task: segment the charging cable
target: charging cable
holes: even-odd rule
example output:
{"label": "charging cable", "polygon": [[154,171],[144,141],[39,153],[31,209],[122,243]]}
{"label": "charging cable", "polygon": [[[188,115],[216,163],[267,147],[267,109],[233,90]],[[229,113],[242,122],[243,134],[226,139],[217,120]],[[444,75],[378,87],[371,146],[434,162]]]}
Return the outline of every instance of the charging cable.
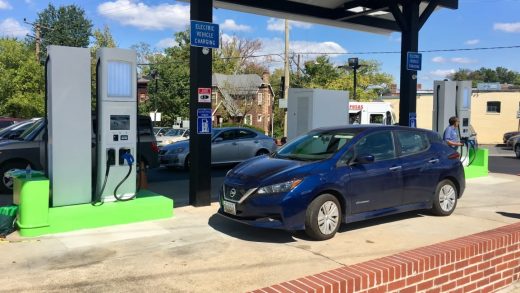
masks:
{"label": "charging cable", "polygon": [[123,179],[119,182],[114,191],[114,196],[117,201],[126,201],[134,199],[136,197],[136,193],[134,193],[131,197],[127,198],[118,197],[117,195],[117,191],[122,184],[128,179],[132,171],[132,166],[134,162],[134,158],[131,154],[127,152],[128,153],[123,154],[122,157],[127,163],[129,167],[128,173],[126,175]]}
{"label": "charging cable", "polygon": [[110,160],[111,159],[107,158],[106,168],[105,177],[101,188],[99,193],[95,199],[91,204],[94,206],[99,206],[103,205],[104,202],[101,199],[103,193],[107,183],[110,170]]}

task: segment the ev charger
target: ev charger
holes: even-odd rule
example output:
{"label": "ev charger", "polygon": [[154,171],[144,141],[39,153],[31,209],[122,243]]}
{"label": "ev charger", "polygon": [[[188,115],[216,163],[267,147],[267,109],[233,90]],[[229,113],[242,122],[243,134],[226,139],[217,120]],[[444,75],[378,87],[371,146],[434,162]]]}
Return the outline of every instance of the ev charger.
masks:
{"label": "ev charger", "polygon": [[456,98],[456,116],[459,117],[460,123],[460,132],[461,138],[469,138],[471,135],[470,127],[471,123],[471,107],[472,85],[472,81],[457,81]]}
{"label": "ev charger", "polygon": [[137,113],[136,84],[136,51],[113,48],[102,48],[97,51],[97,64],[96,69],[98,82],[97,109],[97,174],[96,195],[103,203],[118,200],[127,200],[133,198],[136,192],[136,164],[127,158],[136,156]]}
{"label": "ev charger", "polygon": [[51,45],[47,47],[46,75],[47,149],[47,167],[50,184],[51,205],[55,207],[89,203],[92,197],[92,175],[91,170],[92,158],[91,79],[91,63],[90,50],[86,48],[77,48]]}

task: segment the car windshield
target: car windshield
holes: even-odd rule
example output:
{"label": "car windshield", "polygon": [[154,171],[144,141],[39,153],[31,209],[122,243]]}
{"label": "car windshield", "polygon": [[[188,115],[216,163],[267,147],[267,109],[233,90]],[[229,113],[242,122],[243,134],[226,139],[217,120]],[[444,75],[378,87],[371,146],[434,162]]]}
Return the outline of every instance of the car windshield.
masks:
{"label": "car windshield", "polygon": [[35,129],[39,129],[40,127],[43,123],[43,119],[40,119],[34,123],[21,134],[18,139],[21,140],[31,140],[33,137],[33,132],[35,132]]}
{"label": "car windshield", "polygon": [[352,140],[361,130],[359,129],[350,129],[346,130],[338,130],[316,131],[311,132],[297,138],[287,144],[279,150],[272,155],[277,158],[307,161],[314,161],[326,159],[332,156],[346,144]]}
{"label": "car windshield", "polygon": [[4,138],[4,136],[8,135],[11,131],[13,129],[19,126],[20,125],[20,121],[19,123],[16,123],[9,126],[0,130],[0,138]]}

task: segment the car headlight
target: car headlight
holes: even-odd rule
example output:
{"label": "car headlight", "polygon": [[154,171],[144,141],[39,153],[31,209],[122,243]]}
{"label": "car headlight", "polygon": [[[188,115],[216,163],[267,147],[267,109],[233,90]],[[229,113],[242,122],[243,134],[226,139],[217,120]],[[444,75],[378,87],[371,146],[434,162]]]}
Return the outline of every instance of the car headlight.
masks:
{"label": "car headlight", "polygon": [[174,154],[181,153],[185,150],[184,149],[183,147],[177,147],[179,148],[174,148],[169,150],[167,153],[168,154]]}
{"label": "car headlight", "polygon": [[300,184],[303,180],[304,179],[296,179],[289,181],[259,188],[257,192],[259,194],[266,194],[279,193],[288,192],[292,190]]}

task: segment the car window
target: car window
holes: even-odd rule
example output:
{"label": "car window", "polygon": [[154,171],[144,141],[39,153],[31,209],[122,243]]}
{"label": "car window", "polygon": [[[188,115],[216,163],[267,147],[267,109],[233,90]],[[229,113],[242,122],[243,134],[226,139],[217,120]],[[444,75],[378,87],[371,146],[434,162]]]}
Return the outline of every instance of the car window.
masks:
{"label": "car window", "polygon": [[419,153],[424,151],[429,148],[429,143],[425,133],[421,132],[411,131],[397,131],[396,134],[399,145],[401,151],[401,155],[409,155]]}
{"label": "car window", "polygon": [[370,124],[383,124],[384,117],[383,114],[370,114]]}
{"label": "car window", "polygon": [[358,155],[370,155],[374,156],[375,162],[394,158],[396,157],[392,134],[390,131],[384,131],[370,134],[360,139],[358,143],[355,146],[355,153]]}
{"label": "car window", "polygon": [[227,140],[231,140],[235,139],[235,130],[228,130],[224,131],[217,136],[217,138],[221,138],[225,141]]}
{"label": "car window", "polygon": [[237,131],[237,139],[242,139],[253,138],[257,136],[257,134],[251,131],[243,129],[241,129]]}

